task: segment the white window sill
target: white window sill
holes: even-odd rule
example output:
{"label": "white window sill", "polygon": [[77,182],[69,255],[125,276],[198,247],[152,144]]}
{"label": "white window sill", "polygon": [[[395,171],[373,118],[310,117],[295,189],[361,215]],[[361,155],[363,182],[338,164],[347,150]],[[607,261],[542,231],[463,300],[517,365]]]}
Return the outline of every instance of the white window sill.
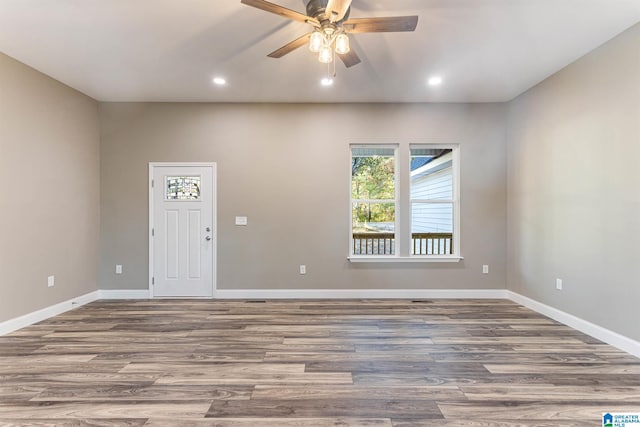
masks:
{"label": "white window sill", "polygon": [[435,263],[450,263],[459,262],[465,258],[458,256],[413,256],[409,257],[395,256],[351,256],[347,259],[353,263]]}

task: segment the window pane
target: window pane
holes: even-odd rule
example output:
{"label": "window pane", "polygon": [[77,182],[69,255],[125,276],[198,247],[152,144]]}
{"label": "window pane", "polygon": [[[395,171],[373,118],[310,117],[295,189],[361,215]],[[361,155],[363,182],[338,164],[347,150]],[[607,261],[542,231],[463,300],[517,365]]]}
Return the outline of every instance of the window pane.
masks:
{"label": "window pane", "polygon": [[166,176],[166,200],[199,200],[200,198],[201,178],[198,176]]}
{"label": "window pane", "polygon": [[411,147],[411,194],[410,196],[412,200],[453,200],[453,194],[452,149],[416,148]]}
{"label": "window pane", "polygon": [[454,219],[452,203],[412,203],[412,230],[411,255],[444,255],[453,253],[453,227]]}
{"label": "window pane", "polygon": [[357,255],[395,255],[395,203],[364,203],[354,202],[352,208],[352,227],[353,231],[352,242],[352,254]]}
{"label": "window pane", "polygon": [[395,167],[394,150],[385,148],[352,148],[352,199],[357,200],[395,200]]}

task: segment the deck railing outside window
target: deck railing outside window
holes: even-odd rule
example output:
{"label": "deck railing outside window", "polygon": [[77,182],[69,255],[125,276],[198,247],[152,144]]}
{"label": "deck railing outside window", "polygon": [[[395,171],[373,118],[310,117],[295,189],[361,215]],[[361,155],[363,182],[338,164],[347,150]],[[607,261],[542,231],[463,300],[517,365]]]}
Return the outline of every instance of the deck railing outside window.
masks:
{"label": "deck railing outside window", "polygon": [[[395,253],[395,237],[394,233],[363,232],[353,233],[352,245],[353,255],[391,255]],[[453,254],[453,235],[450,233],[413,233],[411,243],[411,255],[448,255]]]}

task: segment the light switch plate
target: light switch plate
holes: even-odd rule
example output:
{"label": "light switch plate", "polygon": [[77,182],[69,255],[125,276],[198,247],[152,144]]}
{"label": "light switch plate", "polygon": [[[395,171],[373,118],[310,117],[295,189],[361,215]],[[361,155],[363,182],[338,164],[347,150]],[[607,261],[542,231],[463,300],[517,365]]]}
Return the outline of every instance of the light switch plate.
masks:
{"label": "light switch plate", "polygon": [[245,216],[236,216],[235,219],[235,225],[242,226],[246,226],[248,223],[248,218]]}
{"label": "light switch plate", "polygon": [[47,281],[48,287],[53,287],[55,284],[55,276],[48,276],[48,280]]}
{"label": "light switch plate", "polygon": [[123,270],[122,265],[116,265],[115,270],[115,274],[122,274],[123,272]]}

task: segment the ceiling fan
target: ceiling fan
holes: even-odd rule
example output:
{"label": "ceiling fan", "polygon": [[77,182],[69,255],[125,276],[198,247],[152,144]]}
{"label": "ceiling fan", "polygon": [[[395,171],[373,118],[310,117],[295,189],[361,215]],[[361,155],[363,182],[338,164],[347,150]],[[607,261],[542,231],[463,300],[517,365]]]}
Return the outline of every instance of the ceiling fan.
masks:
{"label": "ceiling fan", "polygon": [[333,62],[335,54],[339,57],[347,68],[354,66],[361,62],[357,54],[350,46],[348,34],[384,32],[401,32],[414,31],[418,21],[418,16],[379,17],[373,18],[358,18],[348,19],[352,0],[309,0],[306,7],[306,15],[273,3],[263,0],[241,0],[241,3],[297,21],[307,23],[313,26],[315,29],[267,55],[272,58],[280,58],[308,43],[311,52],[318,53],[319,62],[328,63]]}

